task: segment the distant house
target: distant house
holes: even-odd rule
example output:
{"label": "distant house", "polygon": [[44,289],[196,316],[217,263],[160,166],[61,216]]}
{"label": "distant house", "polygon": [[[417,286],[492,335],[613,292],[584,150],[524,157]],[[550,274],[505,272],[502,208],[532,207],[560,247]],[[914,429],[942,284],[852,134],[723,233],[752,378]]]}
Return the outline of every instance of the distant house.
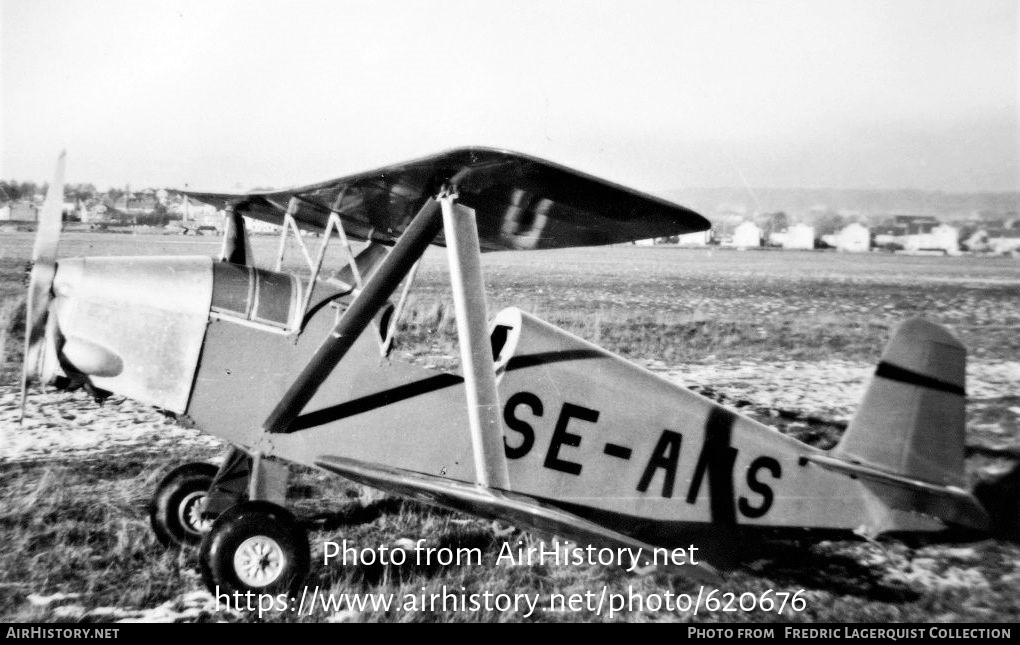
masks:
{"label": "distant house", "polygon": [[950,254],[954,254],[958,253],[960,249],[959,240],[960,232],[958,228],[954,226],[946,224],[940,224],[930,231],[933,239],[933,248],[943,250]]}
{"label": "distant house", "polygon": [[186,213],[183,219],[194,222],[200,227],[209,228],[222,229],[224,220],[223,213],[211,205],[194,201],[189,199],[185,200]]}
{"label": "distant house", "polygon": [[281,227],[279,225],[252,218],[245,217],[246,230],[254,234],[275,234],[279,233]]}
{"label": "distant house", "polygon": [[988,231],[984,229],[977,229],[965,240],[962,242],[962,246],[968,251],[975,252],[980,252],[989,251],[990,249],[988,245]]}
{"label": "distant house", "polygon": [[25,222],[37,222],[39,206],[29,201],[14,201],[8,203],[5,209],[0,210],[0,221]]}
{"label": "distant house", "polygon": [[768,246],[777,247],[783,247],[785,244],[788,236],[788,232],[787,228],[782,230],[774,230],[768,235],[767,244]]}
{"label": "distant house", "polygon": [[1020,229],[1013,228],[1011,229],[1000,229],[989,233],[988,241],[990,248],[993,253],[1000,254],[1016,253],[1020,252]]}
{"label": "distant house", "polygon": [[924,232],[908,233],[903,246],[906,251],[941,251],[951,255],[959,252],[959,230],[955,227],[945,224],[939,224],[931,227],[922,227],[928,229]]}
{"label": "distant house", "polygon": [[976,252],[985,252],[997,254],[1007,254],[1020,252],[1020,229],[1003,228],[979,229],[963,243],[969,251]]}
{"label": "distant house", "polygon": [[157,202],[155,196],[150,194],[140,194],[136,195],[125,195],[114,201],[112,207],[116,210],[129,215],[145,215],[150,213],[156,208]]}
{"label": "distant house", "polygon": [[677,236],[677,243],[679,246],[698,247],[706,246],[711,240],[711,230],[706,230],[706,231],[684,234]]}
{"label": "distant house", "polygon": [[804,224],[795,224],[788,229],[785,237],[782,242],[783,249],[809,250],[814,248],[815,234],[815,227]]}
{"label": "distant house", "polygon": [[833,245],[841,252],[867,252],[870,248],[871,239],[870,232],[868,228],[858,223],[851,223],[845,227],[834,236]]}
{"label": "distant house", "polygon": [[106,222],[113,217],[113,212],[103,203],[96,203],[90,208],[86,209],[86,217],[83,217],[82,222],[85,223],[101,223]]}
{"label": "distant house", "polygon": [[757,248],[762,246],[762,231],[757,225],[750,221],[744,221],[735,228],[733,236],[733,246],[740,248]]}
{"label": "distant house", "polygon": [[189,197],[185,197],[179,202],[169,207],[168,210],[171,214],[178,215],[182,220],[193,221],[204,221],[218,215],[219,211],[216,207],[193,199]]}

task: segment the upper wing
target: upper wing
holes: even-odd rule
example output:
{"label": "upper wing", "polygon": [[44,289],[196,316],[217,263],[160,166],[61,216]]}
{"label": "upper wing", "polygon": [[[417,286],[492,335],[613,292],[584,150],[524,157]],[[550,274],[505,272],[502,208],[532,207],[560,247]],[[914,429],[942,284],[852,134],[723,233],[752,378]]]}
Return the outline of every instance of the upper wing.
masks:
{"label": "upper wing", "polygon": [[[377,464],[369,464],[338,456],[321,456],[315,465],[360,483],[426,503],[491,519],[506,521],[547,533],[558,534],[582,544],[602,544],[633,549],[650,557],[655,547],[565,511],[539,502],[529,497],[444,478],[390,468]],[[703,562],[669,566],[669,570],[701,583],[717,585],[723,580],[713,567]]]}
{"label": "upper wing", "polygon": [[475,210],[480,241],[483,250],[537,249],[608,244],[708,230],[710,223],[697,213],[667,201],[553,163],[514,152],[482,148],[461,148],[411,161],[308,186],[274,191],[234,194],[184,191],[198,200],[223,208],[230,206],[245,216],[280,224],[292,198],[297,198],[296,221],[303,228],[324,230],[331,210],[339,214],[350,237],[388,242],[395,241],[427,199],[436,196],[445,184],[457,188],[459,203]]}

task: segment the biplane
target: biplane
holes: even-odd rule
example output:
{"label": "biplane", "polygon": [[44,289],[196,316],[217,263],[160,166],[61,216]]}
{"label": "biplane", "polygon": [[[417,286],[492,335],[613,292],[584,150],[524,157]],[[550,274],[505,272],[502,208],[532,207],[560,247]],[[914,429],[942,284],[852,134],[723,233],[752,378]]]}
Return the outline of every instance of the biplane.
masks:
{"label": "biplane", "polygon": [[[30,280],[24,379],[112,392],[158,407],[233,446],[220,465],[185,463],[164,478],[153,495],[150,512],[154,533],[167,545],[200,544],[200,565],[206,585],[220,591],[294,592],[309,571],[311,554],[305,529],[285,507],[289,463],[313,467],[401,496],[585,543],[646,549],[694,542],[705,553],[728,536],[768,534],[827,537],[894,533],[933,535],[952,529],[985,530],[990,518],[964,486],[965,349],[949,331],[924,320],[907,321],[893,334],[854,420],[831,451],[812,447],[665,379],[516,307],[487,316],[481,253],[602,245],[706,230],[710,222],[684,207],[540,159],[503,150],[463,148],[322,183],[283,190],[237,194],[188,192],[191,197],[226,211],[219,257],[57,257],[63,156],[40,222]],[[390,349],[420,261],[430,244],[446,248],[461,367],[447,372],[398,359]],[[246,229],[248,218],[281,225],[279,251],[274,268],[255,266]],[[307,277],[283,271],[284,248],[295,238],[308,265]],[[720,573],[704,560],[677,567],[681,575],[716,583]],[[327,246],[342,246],[346,264],[333,276],[322,271]]]}

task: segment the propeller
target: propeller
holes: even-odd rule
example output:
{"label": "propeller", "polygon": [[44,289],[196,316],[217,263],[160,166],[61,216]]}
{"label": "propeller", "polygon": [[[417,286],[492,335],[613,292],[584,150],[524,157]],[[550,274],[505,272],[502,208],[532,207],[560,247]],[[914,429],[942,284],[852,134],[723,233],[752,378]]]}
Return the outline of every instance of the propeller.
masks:
{"label": "propeller", "polygon": [[53,180],[48,189],[46,199],[38,218],[37,230],[32,255],[32,266],[27,296],[25,336],[25,348],[21,379],[21,418],[24,418],[29,372],[33,363],[32,359],[33,353],[44,337],[47,314],[51,298],[51,290],[56,270],[56,257],[61,229],[64,194],[64,176],[66,151],[62,151],[58,159]]}

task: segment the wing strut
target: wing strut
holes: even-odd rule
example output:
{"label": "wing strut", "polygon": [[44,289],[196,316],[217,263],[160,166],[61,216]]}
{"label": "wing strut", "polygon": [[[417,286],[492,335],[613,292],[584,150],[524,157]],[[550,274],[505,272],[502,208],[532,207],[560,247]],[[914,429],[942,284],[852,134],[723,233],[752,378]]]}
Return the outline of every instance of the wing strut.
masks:
{"label": "wing strut", "polygon": [[[232,207],[225,208],[224,231],[221,246],[220,261],[242,265],[253,266],[254,262],[243,216]],[[186,200],[191,198],[185,195]]]}
{"label": "wing strut", "polygon": [[439,203],[430,199],[422,207],[392,249],[337,323],[332,331],[285,393],[263,424],[263,431],[271,433],[289,433],[294,420],[315,394],[323,382],[342,359],[429,245],[443,228]]}
{"label": "wing strut", "polygon": [[438,198],[442,208],[444,231],[450,268],[450,280],[453,294],[458,340],[460,348],[477,484],[504,490],[509,490],[509,479],[499,415],[499,402],[495,378],[495,369],[489,338],[484,284],[480,263],[480,247],[474,210],[454,203],[457,196],[445,193]]}
{"label": "wing strut", "polygon": [[270,433],[289,433],[292,423],[402,281],[415,266],[422,254],[440,231],[444,231],[447,248],[465,387],[477,484],[487,487],[509,490],[509,480],[499,417],[499,403],[493,359],[489,341],[484,285],[480,262],[481,253],[474,210],[455,204],[456,195],[445,189],[438,198],[427,201],[374,274],[366,283],[328,336],[264,422],[263,431]]}

